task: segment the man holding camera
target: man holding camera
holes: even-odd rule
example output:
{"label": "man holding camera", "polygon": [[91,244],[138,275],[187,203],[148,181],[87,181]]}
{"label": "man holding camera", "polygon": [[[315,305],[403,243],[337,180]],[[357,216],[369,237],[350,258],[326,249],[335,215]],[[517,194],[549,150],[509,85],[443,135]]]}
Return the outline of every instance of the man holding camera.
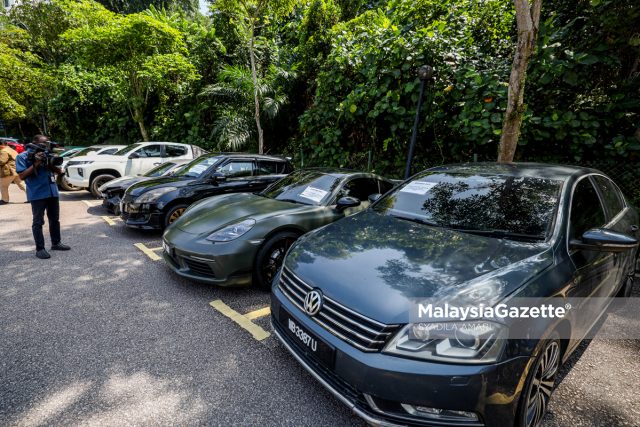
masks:
{"label": "man holding camera", "polygon": [[50,146],[48,138],[42,135],[36,135],[33,139],[32,144],[27,145],[27,150],[16,157],[16,169],[21,179],[25,181],[27,189],[27,200],[31,203],[33,219],[32,230],[36,246],[36,256],[41,259],[48,259],[51,255],[46,251],[43,230],[45,210],[49,223],[49,229],[52,245],[51,250],[69,250],[70,247],[61,243],[59,216],[59,195],[56,182],[56,174],[64,173],[61,169],[51,163],[48,155]]}

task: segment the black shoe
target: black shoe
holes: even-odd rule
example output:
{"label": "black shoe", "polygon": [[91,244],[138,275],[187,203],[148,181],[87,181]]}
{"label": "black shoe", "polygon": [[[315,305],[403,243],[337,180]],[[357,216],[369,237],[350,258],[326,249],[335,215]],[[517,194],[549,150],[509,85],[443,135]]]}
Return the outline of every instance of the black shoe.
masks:
{"label": "black shoe", "polygon": [[44,249],[43,249],[36,251],[36,257],[40,258],[41,259],[48,259],[50,258],[50,254]]}
{"label": "black shoe", "polygon": [[66,251],[71,249],[70,246],[61,243],[57,243],[57,244],[52,245],[51,250],[53,250]]}
{"label": "black shoe", "polygon": [[10,203],[0,200],[0,206],[3,205],[9,204]]}

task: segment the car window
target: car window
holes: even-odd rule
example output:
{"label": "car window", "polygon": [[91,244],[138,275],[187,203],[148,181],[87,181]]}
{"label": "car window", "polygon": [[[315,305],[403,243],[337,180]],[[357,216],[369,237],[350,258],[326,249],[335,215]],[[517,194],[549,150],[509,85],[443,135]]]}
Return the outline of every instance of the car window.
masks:
{"label": "car window", "polygon": [[378,180],[374,178],[357,178],[346,183],[341,193],[341,197],[347,196],[354,197],[364,202],[368,200],[369,195],[381,193]]}
{"label": "car window", "polygon": [[141,143],[135,143],[127,146],[121,149],[114,154],[116,155],[125,155],[129,154],[141,146]]}
{"label": "car window", "polygon": [[187,155],[187,147],[183,146],[175,145],[168,145],[166,146],[165,147],[165,156],[168,157],[178,157]]}
{"label": "car window", "polygon": [[78,151],[75,155],[79,156],[78,157],[86,155],[93,152],[97,151],[100,148],[92,147],[88,147]]}
{"label": "car window", "polygon": [[157,177],[161,176],[166,172],[171,169],[175,166],[175,163],[170,162],[166,162],[150,170],[144,174],[144,176],[149,177]]}
{"label": "car window", "polygon": [[249,161],[242,161],[238,160],[236,161],[232,161],[218,168],[215,172],[219,172],[230,178],[251,176],[253,172],[253,162]]}
{"label": "car window", "polygon": [[602,176],[595,176],[594,178],[597,186],[598,186],[606,207],[613,219],[619,212],[623,210],[624,206],[623,198],[615,184],[610,180]]}
{"label": "car window", "polygon": [[153,144],[155,145],[150,145],[144,146],[141,148],[136,152],[139,156],[139,157],[144,158],[161,157],[162,150],[162,146],[161,145],[157,145]]}
{"label": "car window", "polygon": [[109,155],[113,154],[118,151],[118,148],[109,148],[104,150],[97,154],[104,155]]}
{"label": "car window", "polygon": [[286,162],[270,161],[258,161],[258,174],[261,175],[282,174],[286,173]]}
{"label": "car window", "polygon": [[559,198],[562,182],[557,180],[494,174],[433,172],[427,171],[406,182],[389,192],[374,205],[374,211],[401,219],[469,232],[517,238],[528,238],[542,240],[550,235],[559,202]]}
{"label": "car window", "polygon": [[603,226],[606,221],[604,212],[600,200],[596,191],[589,179],[582,179],[576,186],[573,195],[571,208],[569,237],[572,239],[579,239],[583,233],[590,229]]}

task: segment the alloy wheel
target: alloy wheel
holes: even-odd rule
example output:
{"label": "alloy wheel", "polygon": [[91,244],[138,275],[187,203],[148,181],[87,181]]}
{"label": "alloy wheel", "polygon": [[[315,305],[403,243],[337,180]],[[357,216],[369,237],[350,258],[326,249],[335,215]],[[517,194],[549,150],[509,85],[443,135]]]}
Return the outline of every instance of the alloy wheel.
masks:
{"label": "alloy wheel", "polygon": [[183,214],[186,209],[187,208],[178,208],[171,212],[171,214],[168,219],[168,224],[171,224],[176,220]]}
{"label": "alloy wheel", "polygon": [[274,246],[262,265],[261,272],[265,283],[271,283],[282,263],[285,255],[288,249],[294,241],[293,239],[283,239]]}
{"label": "alloy wheel", "polygon": [[560,361],[560,348],[557,341],[548,342],[537,368],[533,378],[526,405],[526,423],[527,427],[539,427],[546,412],[549,400],[553,390]]}

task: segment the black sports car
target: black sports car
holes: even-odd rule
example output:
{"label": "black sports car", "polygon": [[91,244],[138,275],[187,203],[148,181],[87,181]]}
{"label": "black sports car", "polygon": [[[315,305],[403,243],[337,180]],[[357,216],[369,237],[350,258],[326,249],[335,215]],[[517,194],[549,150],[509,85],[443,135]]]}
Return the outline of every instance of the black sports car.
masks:
{"label": "black sports car", "polygon": [[120,215],[120,202],[127,188],[136,183],[162,176],[172,176],[184,168],[191,160],[186,159],[168,161],[157,166],[141,176],[127,176],[110,180],[98,188],[105,208],[116,215]]}
{"label": "black sports car", "polygon": [[287,159],[279,157],[249,154],[211,154],[202,156],[188,164],[183,170],[171,177],[163,177],[134,184],[127,189],[121,203],[121,217],[127,226],[134,228],[161,230],[180,217],[187,207],[198,200],[215,195],[244,192],[260,192],[272,183],[280,179],[292,171],[293,167]]}

